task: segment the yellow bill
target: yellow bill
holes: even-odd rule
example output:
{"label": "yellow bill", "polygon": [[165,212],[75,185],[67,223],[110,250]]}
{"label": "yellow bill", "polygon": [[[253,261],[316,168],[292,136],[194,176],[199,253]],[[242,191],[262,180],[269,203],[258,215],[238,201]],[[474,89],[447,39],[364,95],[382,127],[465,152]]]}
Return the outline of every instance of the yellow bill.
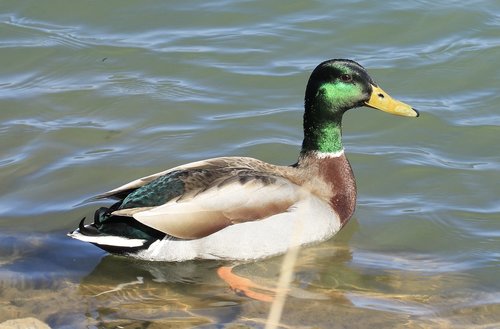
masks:
{"label": "yellow bill", "polygon": [[364,104],[367,106],[389,113],[402,116],[413,117],[418,117],[419,113],[409,105],[395,99],[394,99],[385,92],[380,87],[372,85],[373,90],[370,99]]}

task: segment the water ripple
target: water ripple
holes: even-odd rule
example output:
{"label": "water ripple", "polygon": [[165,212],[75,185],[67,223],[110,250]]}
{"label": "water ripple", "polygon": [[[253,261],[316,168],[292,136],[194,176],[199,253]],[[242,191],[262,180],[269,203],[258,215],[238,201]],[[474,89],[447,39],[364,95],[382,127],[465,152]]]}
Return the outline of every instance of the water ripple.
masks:
{"label": "water ripple", "polygon": [[[353,325],[389,327],[406,324],[410,327],[486,327],[497,319],[499,299],[492,289],[498,286],[499,190],[498,140],[500,117],[497,110],[500,9],[495,1],[423,1],[409,2],[325,1],[289,3],[285,6],[269,2],[258,3],[243,0],[136,2],[111,0],[92,4],[77,2],[39,3],[35,1],[3,1],[0,17],[2,68],[0,75],[0,181],[0,228],[0,282],[4,299],[14,301],[1,306],[0,317],[5,316],[6,309],[42,316],[53,321],[54,327],[105,326],[144,327],[176,316],[169,306],[224,314],[230,308],[231,318],[218,326],[230,326],[233,318],[260,318],[269,308],[235,296],[214,277],[213,267],[187,272],[181,286],[161,281],[161,275],[168,276],[173,265],[145,264],[158,269],[153,273],[141,268],[128,272],[134,265],[127,259],[111,257],[107,266],[92,272],[89,266],[103,255],[97,249],[66,239],[63,233],[75,227],[82,216],[91,216],[95,206],[74,206],[86,198],[136,178],[185,162],[213,156],[234,155],[254,156],[273,163],[292,163],[300,147],[303,95],[308,76],[316,64],[328,58],[348,57],[359,61],[390,94],[417,107],[423,116],[409,121],[366,109],[350,111],[345,120],[345,147],[356,174],[359,196],[356,218],[330,244],[344,247],[346,256],[331,255],[327,264],[312,259],[303,274],[319,286],[332,288],[332,280],[345,289],[344,303],[307,304],[307,313],[314,319],[310,324],[298,315],[305,303],[294,309],[294,298],[288,299],[283,326],[331,327],[331,314],[344,314],[335,318],[337,327]],[[62,296],[33,288],[59,288],[59,280],[84,280],[80,287],[65,285]],[[99,293],[138,279],[144,277],[144,284],[125,286],[126,294]],[[47,307],[55,300],[68,300],[66,316]],[[119,309],[137,309],[133,316]],[[151,288],[162,297],[155,300]],[[96,293],[84,294],[94,286]],[[322,272],[330,274],[324,283]]]}

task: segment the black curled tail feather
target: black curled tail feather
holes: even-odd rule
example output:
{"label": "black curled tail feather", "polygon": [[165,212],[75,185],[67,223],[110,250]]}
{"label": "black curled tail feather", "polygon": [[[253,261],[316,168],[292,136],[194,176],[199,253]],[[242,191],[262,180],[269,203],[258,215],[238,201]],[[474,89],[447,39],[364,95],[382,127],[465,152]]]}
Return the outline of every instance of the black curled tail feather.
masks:
{"label": "black curled tail feather", "polygon": [[[99,230],[105,220],[111,216],[111,212],[115,210],[113,207],[108,208],[106,207],[101,207],[95,211],[94,216],[94,221],[92,224],[86,225],[85,224],[86,217],[83,217],[79,223],[78,227],[78,231],[83,235],[90,236],[98,236],[103,234]],[[116,208],[120,205],[117,206]]]}
{"label": "black curled tail feather", "polygon": [[100,233],[95,225],[96,224],[86,225],[84,224],[86,217],[83,217],[79,224],[78,229],[79,227],[79,231],[82,235],[91,236],[96,236],[100,235]]}
{"label": "black curled tail feather", "polygon": [[107,219],[112,216],[112,212],[116,211],[120,206],[122,202],[118,202],[109,207],[101,207],[96,210],[94,214],[94,224],[96,227],[100,227],[103,223]]}
{"label": "black curled tail feather", "polygon": [[117,236],[134,239],[143,239],[149,241],[153,241],[164,238],[166,234],[145,225],[139,222],[132,217],[116,215],[112,214],[121,206],[122,202],[118,202],[109,207],[101,207],[96,210],[94,214],[94,222],[89,225],[83,225],[83,220],[80,224],[79,228],[82,234],[95,236],[98,235],[106,235]]}

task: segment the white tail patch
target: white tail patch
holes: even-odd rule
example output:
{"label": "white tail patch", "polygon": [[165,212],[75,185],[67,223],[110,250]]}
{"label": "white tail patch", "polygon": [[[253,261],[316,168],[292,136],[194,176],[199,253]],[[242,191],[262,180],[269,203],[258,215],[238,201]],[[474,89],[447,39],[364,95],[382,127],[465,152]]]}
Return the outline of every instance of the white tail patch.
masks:
{"label": "white tail patch", "polygon": [[89,236],[81,234],[78,230],[68,233],[68,236],[83,241],[100,245],[114,246],[119,247],[128,247],[130,248],[135,247],[139,247],[143,246],[146,240],[142,239],[129,239],[124,237],[104,235],[105,236]]}

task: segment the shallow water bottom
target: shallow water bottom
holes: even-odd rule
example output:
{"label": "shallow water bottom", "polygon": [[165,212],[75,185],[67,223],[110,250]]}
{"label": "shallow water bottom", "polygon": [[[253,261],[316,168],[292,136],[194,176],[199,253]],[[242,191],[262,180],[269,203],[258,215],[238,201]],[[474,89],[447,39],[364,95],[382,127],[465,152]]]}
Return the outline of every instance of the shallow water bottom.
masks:
{"label": "shallow water bottom", "polygon": [[[85,286],[69,282],[61,282],[53,285],[53,289],[17,288],[3,288],[1,295],[2,303],[0,313],[0,319],[5,320],[32,316],[43,320],[54,328],[208,328],[214,327],[233,328],[260,328],[266,323],[270,304],[232,296],[230,292],[222,293],[215,298],[211,296],[209,301],[200,300],[200,296],[187,297],[184,295],[174,294],[166,287],[145,282],[140,279],[134,281],[126,282],[115,285],[101,285]],[[287,328],[451,328],[498,328],[500,321],[500,304],[488,304],[486,300],[472,307],[470,298],[454,298],[406,295],[372,295],[368,293],[347,293],[340,291],[323,291],[323,295],[329,297],[323,300],[314,300],[289,297],[286,302],[280,327]],[[373,309],[383,307],[394,310],[384,311]],[[488,296],[475,296],[480,299]]]}
{"label": "shallow water bottom", "polygon": [[[211,261],[176,263],[147,262],[103,254],[97,248],[89,249],[89,253],[102,254],[102,258],[94,257],[97,264],[86,261],[89,255],[71,254],[65,256],[75,265],[72,269],[57,268],[58,261],[50,251],[78,242],[59,236],[48,235],[10,238],[11,252],[4,252],[1,259],[2,275],[0,279],[0,322],[13,318],[36,317],[54,328],[261,328],[265,326],[271,304],[254,300],[235,294],[216,274],[216,269],[224,263]],[[293,279],[288,295],[279,328],[496,328],[500,326],[500,297],[498,293],[463,289],[468,273],[422,273],[403,271],[380,271],[360,268],[353,261],[353,251],[341,241],[332,240],[322,244],[302,249],[293,272]],[[235,272],[270,288],[274,287],[280,272],[283,256],[263,261],[236,266]],[[43,261],[45,265],[37,274],[36,268],[41,266]]]}

